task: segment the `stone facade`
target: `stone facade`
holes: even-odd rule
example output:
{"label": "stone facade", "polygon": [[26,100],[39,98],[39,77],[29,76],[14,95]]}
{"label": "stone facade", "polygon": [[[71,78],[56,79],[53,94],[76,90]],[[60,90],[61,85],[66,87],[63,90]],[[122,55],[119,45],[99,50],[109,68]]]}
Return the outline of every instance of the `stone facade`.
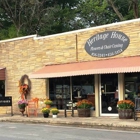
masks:
{"label": "stone facade", "polygon": [[[20,96],[19,92],[18,83],[20,78],[25,74],[29,75],[34,72],[41,68],[45,65],[55,64],[68,63],[86,61],[100,60],[105,59],[109,59],[121,57],[136,56],[140,54],[140,20],[139,19],[117,23],[102,26],[91,28],[74,31],[65,33],[41,37],[30,36],[8,40],[0,41],[0,66],[6,67],[6,96],[13,96],[13,101],[14,113],[18,112],[17,111],[17,102]],[[110,31],[112,30],[120,31],[126,34],[130,39],[130,43],[128,47],[125,51],[118,55],[112,57],[106,58],[99,58],[90,56],[85,50],[84,47],[87,40],[92,36],[98,33],[106,31]],[[39,98],[45,98],[48,93],[48,89],[47,89],[46,85],[47,80],[43,79],[31,79],[32,84],[32,88],[30,98],[38,97]],[[9,107],[6,107],[6,111],[7,109]]]}

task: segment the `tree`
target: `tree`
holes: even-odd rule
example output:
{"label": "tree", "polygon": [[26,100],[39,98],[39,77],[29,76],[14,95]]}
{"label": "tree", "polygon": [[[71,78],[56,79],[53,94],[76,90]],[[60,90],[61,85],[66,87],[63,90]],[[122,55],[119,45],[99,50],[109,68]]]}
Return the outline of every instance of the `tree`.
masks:
{"label": "tree", "polygon": [[82,1],[79,7],[79,13],[80,13],[79,15],[81,19],[81,20],[86,26],[87,27],[96,26],[110,23],[118,21],[118,18],[114,12],[112,8],[106,1],[107,0],[84,0],[86,1]]}
{"label": "tree", "polygon": [[140,0],[124,0],[126,1],[120,0],[107,0],[108,4],[110,4],[117,16],[119,17],[120,21],[131,19],[135,18],[139,18],[140,8]]}
{"label": "tree", "polygon": [[[27,35],[31,34],[35,34],[36,32],[41,35],[46,35],[50,34],[59,33],[72,30],[81,27],[81,23],[77,24],[77,21],[75,20],[76,6],[79,2],[79,0],[11,0],[1,0],[0,3],[0,7],[2,10],[2,16],[5,15],[4,18],[5,22],[7,21],[9,25],[8,24],[7,28],[3,22],[3,27],[6,29],[2,32],[4,33],[4,31],[7,31],[7,37],[11,38],[12,37]],[[3,16],[0,19],[2,21]],[[10,30],[10,35],[9,33]]]}
{"label": "tree", "polygon": [[[1,0],[0,2],[1,8],[3,12],[4,19],[5,23],[7,21],[13,28],[13,24],[16,30],[16,36],[24,35],[29,34],[35,34],[38,29],[42,26],[44,26],[44,19],[45,21],[45,22],[51,19],[52,13],[56,12],[57,10],[56,6],[50,7],[47,6],[47,0],[10,0]],[[6,26],[4,25],[3,25],[4,27]],[[2,16],[1,19],[2,21]]]}
{"label": "tree", "polygon": [[32,34],[47,35],[75,30],[89,27],[102,25],[117,22],[131,19],[138,18],[140,14],[140,0],[0,0],[0,28],[1,30],[0,35],[0,39],[10,38],[28,35]]}

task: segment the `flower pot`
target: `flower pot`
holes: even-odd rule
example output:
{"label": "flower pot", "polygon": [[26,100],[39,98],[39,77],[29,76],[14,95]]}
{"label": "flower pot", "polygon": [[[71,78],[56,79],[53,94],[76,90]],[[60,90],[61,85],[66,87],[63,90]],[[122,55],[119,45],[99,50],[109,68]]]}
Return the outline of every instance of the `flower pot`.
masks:
{"label": "flower pot", "polygon": [[48,118],[49,117],[49,113],[45,113],[43,114],[44,118]]}
{"label": "flower pot", "polygon": [[46,105],[46,108],[50,108],[52,106],[50,105]]}
{"label": "flower pot", "polygon": [[133,110],[131,109],[120,109],[118,110],[119,118],[120,119],[132,119],[133,117]]}
{"label": "flower pot", "polygon": [[19,110],[22,114],[24,117],[25,108],[19,108]]}
{"label": "flower pot", "polygon": [[57,118],[57,114],[53,114],[52,117],[53,118]]}
{"label": "flower pot", "polygon": [[78,117],[90,117],[90,109],[77,109],[78,113]]}

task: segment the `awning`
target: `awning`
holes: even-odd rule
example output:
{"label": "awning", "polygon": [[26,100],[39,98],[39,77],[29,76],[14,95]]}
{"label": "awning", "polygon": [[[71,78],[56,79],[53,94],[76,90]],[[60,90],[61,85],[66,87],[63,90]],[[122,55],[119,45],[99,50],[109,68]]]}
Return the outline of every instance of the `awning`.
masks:
{"label": "awning", "polygon": [[5,80],[5,68],[0,67],[0,80]]}
{"label": "awning", "polygon": [[32,78],[44,78],[61,77],[71,76],[82,75],[98,74],[121,73],[136,72],[140,72],[140,56],[135,56],[137,57],[127,57],[123,58],[107,59],[94,61],[82,62],[65,64],[53,65],[48,65],[30,75],[29,77]]}

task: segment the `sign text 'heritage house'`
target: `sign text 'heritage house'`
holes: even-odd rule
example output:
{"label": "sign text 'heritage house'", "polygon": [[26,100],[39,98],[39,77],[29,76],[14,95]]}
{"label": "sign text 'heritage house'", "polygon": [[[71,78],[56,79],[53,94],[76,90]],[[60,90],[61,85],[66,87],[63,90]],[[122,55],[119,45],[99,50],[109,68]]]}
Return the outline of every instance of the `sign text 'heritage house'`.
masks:
{"label": "sign text 'heritage house'", "polygon": [[88,39],[85,45],[85,48],[86,52],[92,56],[99,57],[109,57],[117,55],[123,52],[128,46],[130,41],[128,37],[123,33],[119,31],[105,31],[107,32],[103,32],[95,35]]}

